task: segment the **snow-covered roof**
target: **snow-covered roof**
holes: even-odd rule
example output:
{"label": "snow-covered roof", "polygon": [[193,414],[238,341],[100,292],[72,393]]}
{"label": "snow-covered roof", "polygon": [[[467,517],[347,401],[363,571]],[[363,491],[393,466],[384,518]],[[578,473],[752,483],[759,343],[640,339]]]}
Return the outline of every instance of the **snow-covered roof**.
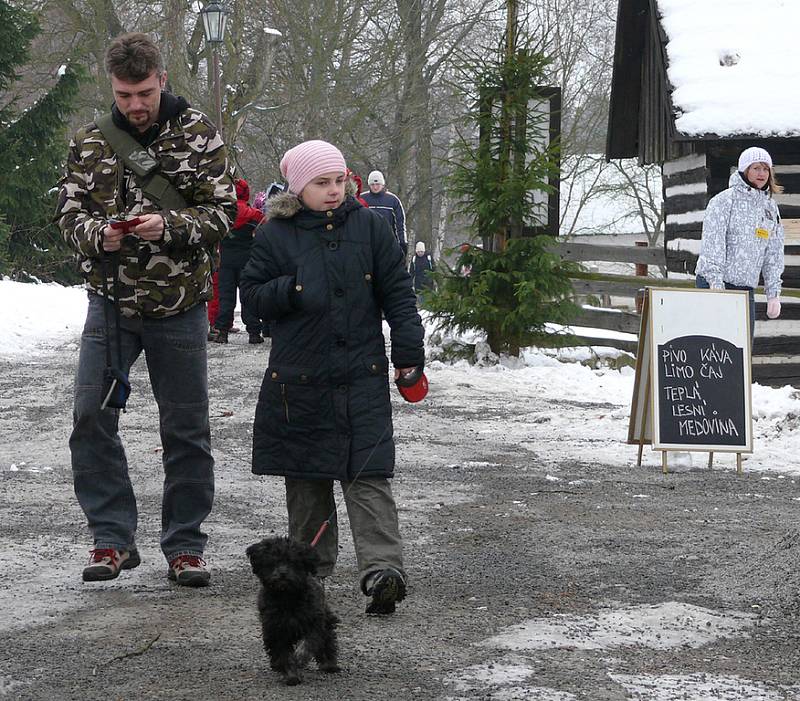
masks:
{"label": "snow-covered roof", "polygon": [[668,77],[673,87],[672,102],[681,115],[675,120],[678,131],[694,136],[712,133],[721,136],[756,134],[764,136],[800,136],[800,91],[798,85],[800,68],[800,0],[656,0],[667,39]]}

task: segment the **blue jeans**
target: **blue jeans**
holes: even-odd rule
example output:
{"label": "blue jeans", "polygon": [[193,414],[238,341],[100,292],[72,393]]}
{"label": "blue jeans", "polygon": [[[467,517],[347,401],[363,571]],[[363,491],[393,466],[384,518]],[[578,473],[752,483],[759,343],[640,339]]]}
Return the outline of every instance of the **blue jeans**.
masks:
{"label": "blue jeans", "polygon": [[[205,304],[199,304],[185,312],[166,318],[121,318],[122,370],[126,373],[144,350],[152,388],[159,410],[164,478],[162,513],[161,548],[168,561],[181,554],[202,555],[208,536],[199,528],[212,509],[214,490],[213,459],[211,454],[208,406],[206,342],[207,320]],[[90,293],[87,317],[82,335],[74,398],[73,429],[69,442],[71,452],[74,488],[78,501],[86,516],[96,548],[134,549],[138,514],[124,449],[118,433],[119,409],[100,410],[103,374],[106,363],[104,305],[108,310],[113,364],[117,364],[116,331],[113,306],[97,295]],[[137,387],[133,389],[130,401],[136,402]]]}
{"label": "blue jeans", "polygon": [[[738,286],[725,282],[725,289],[730,290],[741,290],[748,291],[750,314],[750,335],[751,347],[752,349],[754,335],[755,313],[755,305],[754,292],[753,288],[746,286]],[[703,275],[696,275],[696,288],[701,289],[710,289],[710,284]]]}

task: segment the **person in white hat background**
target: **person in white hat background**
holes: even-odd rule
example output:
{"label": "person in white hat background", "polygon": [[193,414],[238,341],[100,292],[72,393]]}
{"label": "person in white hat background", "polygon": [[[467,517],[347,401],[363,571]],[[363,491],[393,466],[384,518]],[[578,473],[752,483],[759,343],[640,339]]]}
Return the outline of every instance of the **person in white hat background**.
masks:
{"label": "person in white hat background", "polygon": [[387,190],[383,173],[377,169],[369,173],[367,182],[369,190],[361,193],[360,197],[365,201],[369,208],[386,218],[405,257],[408,249],[405,227],[405,213],[401,200],[394,194]]}
{"label": "person in white hat background", "polygon": [[767,315],[769,319],[776,319],[781,313],[780,296],[784,263],[784,232],[774,194],[782,191],[775,178],[771,156],[764,148],[751,147],[744,150],[739,157],[737,171],[731,174],[728,188],[715,196],[709,202],[704,216],[700,254],[696,268],[696,284],[697,288],[748,290],[750,299],[750,336],[752,345],[755,316],[754,290],[762,276],[767,300]]}
{"label": "person in white hat background", "polygon": [[409,272],[411,276],[414,289],[418,296],[426,289],[430,289],[434,287],[434,282],[429,273],[435,269],[432,255],[426,252],[426,247],[424,242],[418,241],[415,246],[415,254],[412,258],[409,268]]}

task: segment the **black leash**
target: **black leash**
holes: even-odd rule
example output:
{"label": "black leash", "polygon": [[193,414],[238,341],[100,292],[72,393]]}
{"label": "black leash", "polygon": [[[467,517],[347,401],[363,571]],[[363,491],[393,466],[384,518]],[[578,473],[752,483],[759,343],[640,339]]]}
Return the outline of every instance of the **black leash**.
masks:
{"label": "black leash", "polygon": [[[103,304],[105,333],[105,344],[106,366],[107,371],[114,371],[111,353],[110,325],[108,314],[108,304],[114,304],[115,317],[117,361],[118,369],[121,374],[122,368],[121,325],[119,302],[117,255],[110,254],[113,263],[112,282],[114,295],[113,302],[109,295],[108,280],[107,255],[101,256],[101,269],[103,277],[103,290],[105,299]],[[113,394],[114,388],[113,384],[101,403],[101,410],[105,410]]]}
{"label": "black leash", "polygon": [[[391,425],[391,418],[384,428],[380,436],[362,465],[343,493],[342,501],[345,501],[346,496],[366,466]],[[315,547],[337,513],[338,506],[334,497],[334,508],[325,521],[324,520],[310,544],[311,548]]]}

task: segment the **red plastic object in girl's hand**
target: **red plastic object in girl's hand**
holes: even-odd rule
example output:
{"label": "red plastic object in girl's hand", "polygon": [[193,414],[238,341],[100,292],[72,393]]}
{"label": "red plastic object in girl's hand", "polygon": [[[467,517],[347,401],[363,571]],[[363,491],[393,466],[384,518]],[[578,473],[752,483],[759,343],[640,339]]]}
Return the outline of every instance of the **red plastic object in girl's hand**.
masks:
{"label": "red plastic object in girl's hand", "polygon": [[424,399],[428,392],[428,381],[423,371],[423,367],[417,367],[405,374],[401,373],[395,382],[401,395],[408,402],[415,403]]}

